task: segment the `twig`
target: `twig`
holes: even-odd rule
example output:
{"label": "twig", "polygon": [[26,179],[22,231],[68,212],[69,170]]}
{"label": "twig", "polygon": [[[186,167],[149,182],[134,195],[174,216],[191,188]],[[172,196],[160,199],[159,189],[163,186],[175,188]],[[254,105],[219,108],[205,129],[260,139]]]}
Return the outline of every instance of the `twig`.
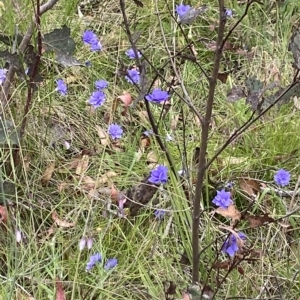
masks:
{"label": "twig", "polygon": [[199,281],[199,270],[200,262],[198,257],[199,253],[199,230],[200,208],[200,203],[202,195],[202,191],[206,169],[206,154],[208,143],[209,128],[212,112],[215,91],[220,62],[222,55],[222,45],[225,29],[226,17],[224,11],[224,0],[219,0],[219,25],[217,41],[217,46],[215,54],[212,76],[210,79],[208,97],[206,105],[206,111],[204,119],[202,124],[201,141],[200,149],[199,154],[199,159],[196,188],[194,200],[193,214],[192,231],[192,250],[193,255],[192,272],[192,280],[193,284],[197,284]]}
{"label": "twig", "polygon": [[20,138],[21,140],[24,134],[27,120],[27,114],[28,114],[35,86],[35,84],[34,80],[38,72],[39,65],[41,60],[42,52],[42,44],[41,23],[41,13],[40,0],[37,0],[37,7],[35,12],[36,24],[38,34],[37,35],[37,39],[38,51],[32,66],[32,70],[28,84],[27,94],[27,98],[24,110],[24,113],[20,130]]}

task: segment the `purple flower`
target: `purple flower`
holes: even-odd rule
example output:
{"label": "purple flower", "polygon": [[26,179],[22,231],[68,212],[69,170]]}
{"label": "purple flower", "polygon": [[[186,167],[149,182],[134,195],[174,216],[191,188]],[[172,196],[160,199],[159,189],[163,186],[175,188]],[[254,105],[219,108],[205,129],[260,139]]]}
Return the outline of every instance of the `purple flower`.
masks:
{"label": "purple flower", "polygon": [[5,81],[6,77],[7,70],[5,69],[0,69],[0,84],[1,84]]}
{"label": "purple flower", "polygon": [[88,102],[90,102],[88,103],[94,107],[94,108],[98,108],[98,107],[102,106],[105,100],[105,94],[101,91],[94,91],[91,96]]}
{"label": "purple flower", "polygon": [[95,83],[95,88],[96,86],[97,90],[102,90],[108,87],[108,82],[104,80],[97,80]]}
{"label": "purple flower", "polygon": [[214,204],[224,209],[227,209],[233,202],[230,198],[231,195],[230,192],[226,192],[223,188],[221,191],[217,191],[217,195],[215,197],[212,201]]}
{"label": "purple flower", "polygon": [[191,6],[189,5],[179,4],[181,5],[176,5],[176,13],[178,14],[179,18],[179,19],[183,18],[186,13],[191,10]]}
{"label": "purple flower", "polygon": [[[131,49],[128,49],[125,53],[130,59],[134,59],[136,58],[135,55],[134,51],[131,47]],[[141,53],[137,50],[138,57],[140,58],[142,57]]]}
{"label": "purple flower", "polygon": [[226,18],[227,17],[232,17],[233,16],[233,12],[232,9],[230,9],[226,8],[225,11]]}
{"label": "purple flower", "polygon": [[86,270],[89,271],[92,269],[97,262],[101,262],[102,261],[102,257],[101,257],[100,253],[96,253],[96,254],[90,256],[90,259],[86,266]]}
{"label": "purple flower", "polygon": [[147,130],[143,132],[144,135],[148,137],[153,134],[153,131],[151,130]]}
{"label": "purple flower", "polygon": [[115,258],[111,258],[113,259],[108,259],[104,266],[104,269],[108,270],[113,268],[118,264],[118,260]]}
{"label": "purple flower", "polygon": [[92,51],[98,51],[102,49],[102,46],[99,40],[98,39],[97,35],[93,32],[89,30],[88,30],[83,33],[82,39],[85,44],[90,45],[91,52]]}
{"label": "purple flower", "polygon": [[165,217],[166,211],[164,210],[159,209],[154,212],[155,218],[160,220],[163,219],[164,215]]}
{"label": "purple flower", "polygon": [[98,41],[96,41],[91,44],[91,48],[90,46],[91,51],[100,51],[102,48],[102,43],[101,45],[100,41],[96,40]]}
{"label": "purple flower", "polygon": [[84,238],[82,238],[79,243],[79,251],[82,251],[86,246],[86,239]]}
{"label": "purple flower", "polygon": [[96,34],[93,31],[87,30],[83,33],[82,38],[82,39],[85,44],[92,45],[94,43],[98,42],[98,38]]}
{"label": "purple flower", "polygon": [[[233,257],[238,250],[240,249],[241,245],[241,241],[237,239],[235,235],[231,234],[226,240],[223,245],[221,251],[228,254],[229,256]],[[246,239],[246,235],[244,233],[240,232],[237,232],[238,236],[241,240],[245,240]]]}
{"label": "purple flower", "polygon": [[86,67],[91,67],[91,65],[92,65],[90,61],[86,61],[85,63]]}
{"label": "purple flower", "polygon": [[275,183],[281,186],[285,186],[289,184],[290,178],[290,173],[287,171],[283,169],[281,169],[277,171],[274,177],[274,181],[277,182]]}
{"label": "purple flower", "polygon": [[151,93],[145,96],[146,100],[159,103],[165,101],[169,98],[170,95],[165,91],[160,90],[162,89],[154,89]]}
{"label": "purple flower", "polygon": [[122,137],[123,131],[122,127],[116,124],[110,124],[108,128],[108,132],[112,139],[114,139],[114,140]]}
{"label": "purple flower", "polygon": [[56,91],[58,91],[61,95],[65,95],[63,96],[67,95],[67,87],[63,80],[61,79],[57,80],[56,81],[57,86]]}
{"label": "purple flower", "polygon": [[129,69],[128,71],[127,69],[127,74],[129,74],[125,76],[125,78],[129,83],[134,84],[138,84],[140,80],[140,76],[139,72],[135,69]]}
{"label": "purple flower", "polygon": [[155,184],[163,184],[167,182],[168,178],[168,169],[167,167],[162,165],[158,165],[158,167],[154,170],[151,171],[151,175],[148,181]]}

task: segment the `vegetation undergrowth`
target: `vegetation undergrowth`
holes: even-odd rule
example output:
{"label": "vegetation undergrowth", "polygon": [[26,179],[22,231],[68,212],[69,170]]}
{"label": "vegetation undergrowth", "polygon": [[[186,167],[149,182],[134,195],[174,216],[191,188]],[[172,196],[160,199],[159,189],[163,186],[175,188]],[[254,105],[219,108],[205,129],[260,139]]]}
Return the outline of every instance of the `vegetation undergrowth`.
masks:
{"label": "vegetation undergrowth", "polygon": [[[1,124],[0,130],[1,156],[1,173],[0,299],[253,299],[299,299],[299,190],[299,102],[300,36],[298,32],[300,5],[297,1],[225,1],[208,1],[183,3],[149,0],[135,1],[48,0],[54,6],[44,12],[40,1],[6,1],[0,1],[1,29],[0,37]],[[31,25],[34,30],[29,44],[22,51],[21,42]],[[203,122],[209,106],[209,92],[214,91],[211,116],[208,123]],[[202,167],[205,173],[201,185],[201,199],[197,198],[198,176]],[[220,62],[216,78],[211,78],[219,54]],[[216,41],[224,24],[223,47]],[[203,148],[203,133],[208,128],[207,148]],[[200,204],[198,220],[193,213],[198,200]],[[203,158],[208,165],[198,165]],[[196,221],[196,246],[194,231]],[[214,79],[218,83],[212,88]]]}

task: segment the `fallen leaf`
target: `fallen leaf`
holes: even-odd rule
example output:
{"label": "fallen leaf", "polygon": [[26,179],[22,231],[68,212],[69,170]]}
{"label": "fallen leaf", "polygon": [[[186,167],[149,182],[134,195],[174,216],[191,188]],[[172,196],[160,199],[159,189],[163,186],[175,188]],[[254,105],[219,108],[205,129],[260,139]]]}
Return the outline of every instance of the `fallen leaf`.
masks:
{"label": "fallen leaf", "polygon": [[87,155],[83,155],[76,168],[75,174],[77,175],[81,175],[83,174],[87,171],[89,163],[89,156]]}
{"label": "fallen leaf", "polygon": [[131,94],[128,92],[124,91],[122,95],[117,97],[117,99],[119,99],[126,107],[130,106],[133,100]]}
{"label": "fallen leaf", "polygon": [[158,159],[154,151],[150,151],[147,155],[147,162],[150,163],[157,163],[158,161]]}
{"label": "fallen leaf", "polygon": [[227,218],[231,218],[233,224],[241,219],[241,215],[240,211],[236,208],[234,204],[232,204],[225,209],[220,207],[219,207],[213,212],[215,212]]}
{"label": "fallen leaf", "polygon": [[274,219],[270,217],[269,217],[267,213],[263,214],[265,215],[257,216],[253,216],[249,215],[244,217],[249,223],[250,228],[253,228],[261,226],[266,223],[269,223],[274,222]]}
{"label": "fallen leaf", "polygon": [[105,130],[101,127],[97,125],[96,126],[96,130],[98,135],[100,139],[100,144],[104,146],[109,145],[110,143],[109,135],[107,134],[106,130]]}
{"label": "fallen leaf", "polygon": [[222,261],[215,261],[217,262],[213,263],[212,268],[217,269],[228,269],[231,264],[231,262],[229,261],[220,262]]}
{"label": "fallen leaf", "polygon": [[75,226],[75,222],[69,222],[59,219],[59,218],[56,212],[54,210],[52,213],[52,218],[56,224],[57,226],[65,228],[73,227]]}
{"label": "fallen leaf", "polygon": [[256,197],[259,192],[261,187],[259,182],[257,180],[253,179],[245,178],[241,178],[239,181],[239,185],[241,189],[251,197]]}
{"label": "fallen leaf", "polygon": [[0,206],[0,222],[5,223],[7,223],[8,219],[8,214],[7,210],[5,206]]}
{"label": "fallen leaf", "polygon": [[300,98],[296,96],[294,96],[293,101],[294,103],[294,107],[298,110],[300,110]]}
{"label": "fallen leaf", "polygon": [[227,81],[227,77],[228,79],[229,72],[226,72],[222,73],[218,73],[217,78],[218,79],[223,83],[226,83]]}
{"label": "fallen leaf", "polygon": [[58,190],[60,194],[63,190],[65,190],[67,186],[67,183],[65,182],[61,182],[58,186]]}
{"label": "fallen leaf", "polygon": [[84,176],[81,181],[82,184],[82,188],[87,191],[88,191],[95,188],[96,184],[96,182],[92,177],[88,176]]}
{"label": "fallen leaf", "polygon": [[108,171],[108,172],[101,176],[96,182],[96,187],[98,187],[103,184],[110,181],[110,178],[118,176],[118,174],[116,172],[112,171]]}
{"label": "fallen leaf", "polygon": [[43,186],[46,186],[52,177],[53,173],[55,169],[55,162],[54,162],[49,165],[48,165],[43,174],[41,180]]}
{"label": "fallen leaf", "polygon": [[62,285],[62,282],[57,279],[56,280],[56,300],[66,300],[66,296]]}
{"label": "fallen leaf", "polygon": [[245,157],[237,157],[229,156],[225,158],[222,160],[223,166],[224,164],[228,166],[231,165],[236,165],[245,163],[248,159]]}

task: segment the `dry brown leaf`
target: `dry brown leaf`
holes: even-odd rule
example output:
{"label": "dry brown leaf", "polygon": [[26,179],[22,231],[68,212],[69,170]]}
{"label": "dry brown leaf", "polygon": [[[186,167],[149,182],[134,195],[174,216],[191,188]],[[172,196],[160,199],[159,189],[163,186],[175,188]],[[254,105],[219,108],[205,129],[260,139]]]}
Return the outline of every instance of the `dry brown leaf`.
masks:
{"label": "dry brown leaf", "polygon": [[254,179],[245,178],[241,178],[239,181],[240,188],[246,193],[250,196],[252,197],[256,197],[259,192],[261,187],[259,182]]}
{"label": "dry brown leaf", "polygon": [[52,218],[56,224],[57,226],[65,228],[73,227],[75,226],[75,222],[68,222],[60,219],[55,211],[53,211],[52,214]]}
{"label": "dry brown leaf", "polygon": [[62,285],[62,282],[57,279],[56,280],[56,300],[66,300],[66,296]]}
{"label": "dry brown leaf", "polygon": [[130,106],[133,100],[131,94],[129,93],[130,92],[124,91],[122,95],[117,97],[117,99],[119,99],[126,107]]}
{"label": "dry brown leaf", "polygon": [[55,169],[55,162],[54,162],[49,165],[48,165],[43,174],[41,178],[42,185],[45,186],[46,186],[52,177],[53,173]]}
{"label": "dry brown leaf", "polygon": [[266,223],[269,223],[274,222],[274,219],[270,217],[269,217],[267,213],[263,214],[265,215],[257,216],[250,216],[252,215],[245,216],[245,218],[249,223],[250,228],[253,228],[261,226]]}
{"label": "dry brown leaf", "polygon": [[101,176],[96,182],[96,187],[98,187],[103,184],[110,181],[110,178],[118,176],[118,174],[116,172],[112,171],[108,171],[108,172]]}
{"label": "dry brown leaf", "polygon": [[300,110],[300,98],[299,98],[296,96],[295,95],[293,99],[294,105],[294,107],[298,110]]}
{"label": "dry brown leaf", "polygon": [[225,209],[220,207],[219,207],[214,211],[217,213],[227,218],[231,218],[232,222],[235,223],[235,222],[240,220],[241,219],[241,215],[240,211],[236,208],[234,204],[232,204]]}
{"label": "dry brown leaf", "polygon": [[89,156],[87,155],[83,155],[81,159],[76,168],[75,174],[77,175],[81,175],[83,174],[87,171],[89,164]]}
{"label": "dry brown leaf", "polygon": [[178,114],[176,115],[172,118],[171,125],[171,130],[174,131],[176,130],[179,119],[179,116],[181,115]]}
{"label": "dry brown leaf", "polygon": [[96,128],[98,136],[99,136],[101,145],[105,146],[110,144],[110,141],[109,136],[105,130],[100,126],[97,125]]}
{"label": "dry brown leaf", "polygon": [[61,182],[58,186],[58,192],[60,193],[64,190],[65,190],[68,184],[65,182]]}
{"label": "dry brown leaf", "polygon": [[3,223],[7,223],[8,219],[8,214],[7,210],[5,206],[0,206],[0,222]]}
{"label": "dry brown leaf", "polygon": [[226,83],[227,81],[227,77],[228,79],[229,72],[224,72],[226,73],[218,73],[217,75],[217,79],[219,79],[222,83]]}
{"label": "dry brown leaf", "polygon": [[88,191],[95,188],[96,184],[96,182],[92,177],[88,176],[84,176],[82,179],[82,188],[87,191]]}
{"label": "dry brown leaf", "polygon": [[147,155],[147,162],[152,163],[156,163],[158,162],[158,158],[157,158],[155,153],[154,151],[150,151]]}
{"label": "dry brown leaf", "polygon": [[31,157],[28,155],[27,154],[24,158],[24,167],[25,171],[29,171],[30,167]]}

